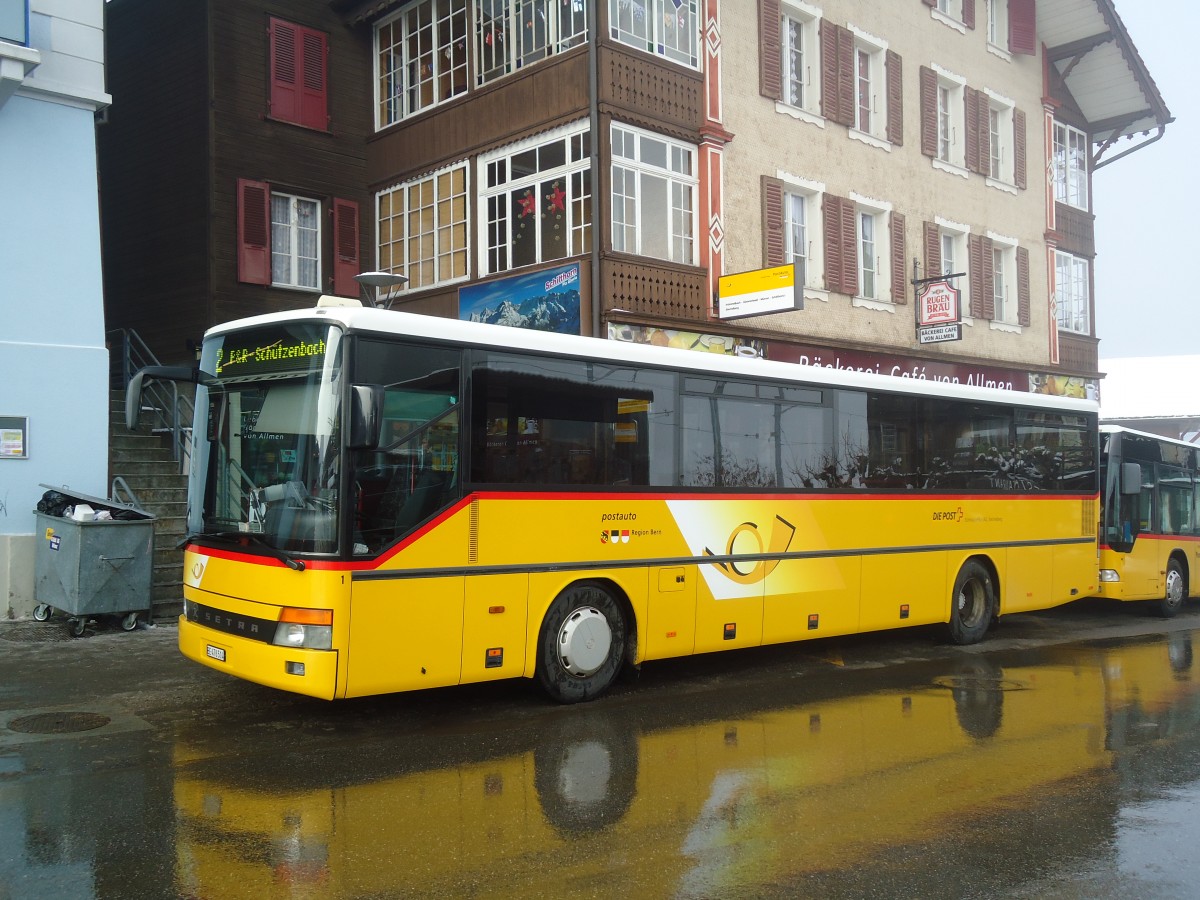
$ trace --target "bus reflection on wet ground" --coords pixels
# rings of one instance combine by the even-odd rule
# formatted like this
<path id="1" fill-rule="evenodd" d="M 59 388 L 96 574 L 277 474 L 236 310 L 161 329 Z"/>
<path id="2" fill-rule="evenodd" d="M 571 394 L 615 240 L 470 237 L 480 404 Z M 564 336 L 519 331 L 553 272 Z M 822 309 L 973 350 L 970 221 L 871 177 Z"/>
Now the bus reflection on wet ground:
<path id="1" fill-rule="evenodd" d="M 186 896 L 256 897 L 463 896 L 1044 896 L 1074 884 L 1133 886 L 1158 896 L 1185 896 L 1187 853 L 1172 864 L 1164 830 L 1190 845 L 1200 825 L 1170 825 L 1200 785 L 1200 697 L 1188 631 L 1152 639 L 982 654 L 850 673 L 837 680 L 784 679 L 768 692 L 688 685 L 685 702 L 660 698 L 547 709 L 504 730 L 496 721 L 485 736 L 466 707 L 434 728 L 371 734 L 370 726 L 323 748 L 233 757 L 218 735 L 184 729 L 174 744 L 175 890 Z"/>

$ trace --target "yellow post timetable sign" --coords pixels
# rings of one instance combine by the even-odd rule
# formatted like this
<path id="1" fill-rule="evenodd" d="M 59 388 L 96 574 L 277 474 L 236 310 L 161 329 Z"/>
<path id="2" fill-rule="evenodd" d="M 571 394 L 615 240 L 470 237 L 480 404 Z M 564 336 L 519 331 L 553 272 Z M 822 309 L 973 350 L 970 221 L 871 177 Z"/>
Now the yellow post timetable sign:
<path id="1" fill-rule="evenodd" d="M 802 273 L 795 264 L 721 276 L 718 285 L 718 318 L 731 319 L 799 309 L 803 308 Z"/>

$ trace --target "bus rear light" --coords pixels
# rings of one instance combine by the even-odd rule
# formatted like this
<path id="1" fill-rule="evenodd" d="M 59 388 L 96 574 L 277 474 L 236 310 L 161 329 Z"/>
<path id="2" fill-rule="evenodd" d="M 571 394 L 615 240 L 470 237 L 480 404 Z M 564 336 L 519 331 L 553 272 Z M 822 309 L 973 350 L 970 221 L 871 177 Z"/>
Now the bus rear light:
<path id="1" fill-rule="evenodd" d="M 1099 579 L 1101 583 L 1115 583 L 1120 581 L 1120 575 L 1115 569 L 1101 569 L 1099 573 Z"/>

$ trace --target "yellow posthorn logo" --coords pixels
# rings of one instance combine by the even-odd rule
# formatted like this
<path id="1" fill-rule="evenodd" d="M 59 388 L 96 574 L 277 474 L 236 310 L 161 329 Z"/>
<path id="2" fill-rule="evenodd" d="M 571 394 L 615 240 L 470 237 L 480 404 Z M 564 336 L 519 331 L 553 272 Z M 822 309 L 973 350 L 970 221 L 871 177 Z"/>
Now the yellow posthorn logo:
<path id="1" fill-rule="evenodd" d="M 733 562 L 719 562 L 715 564 L 729 579 L 740 584 L 753 584 L 763 580 L 782 561 L 778 559 L 755 559 L 752 567 L 747 571 L 743 571 Z M 776 516 L 766 551 L 772 554 L 780 554 L 788 550 L 796 528 L 781 517 Z M 763 536 L 757 524 L 752 522 L 743 522 L 731 532 L 727 543 L 726 556 L 734 556 L 734 544 L 743 534 L 749 534 L 758 542 L 758 554 L 764 553 Z M 715 556 L 710 549 L 705 548 L 705 555 Z"/>

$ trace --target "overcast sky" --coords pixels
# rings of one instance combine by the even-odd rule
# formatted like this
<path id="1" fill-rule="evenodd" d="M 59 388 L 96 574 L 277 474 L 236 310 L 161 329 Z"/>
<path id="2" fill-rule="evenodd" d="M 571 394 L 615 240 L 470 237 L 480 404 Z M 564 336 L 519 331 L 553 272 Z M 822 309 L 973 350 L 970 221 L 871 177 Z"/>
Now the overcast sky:
<path id="1" fill-rule="evenodd" d="M 1200 258 L 1195 238 L 1199 230 L 1192 218 L 1200 212 L 1200 169 L 1196 162 L 1200 144 L 1200 96 L 1196 91 L 1194 37 L 1200 29 L 1200 4 L 1195 0 L 1115 0 L 1115 5 L 1175 121 L 1167 127 L 1164 138 L 1094 173 L 1093 211 L 1096 215 L 1096 326 L 1101 360 L 1118 357 L 1200 354 L 1200 285 L 1195 277 Z M 1122 140 L 1116 147 L 1117 151 L 1131 145 Z"/>

